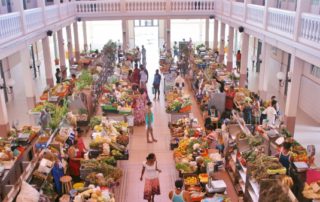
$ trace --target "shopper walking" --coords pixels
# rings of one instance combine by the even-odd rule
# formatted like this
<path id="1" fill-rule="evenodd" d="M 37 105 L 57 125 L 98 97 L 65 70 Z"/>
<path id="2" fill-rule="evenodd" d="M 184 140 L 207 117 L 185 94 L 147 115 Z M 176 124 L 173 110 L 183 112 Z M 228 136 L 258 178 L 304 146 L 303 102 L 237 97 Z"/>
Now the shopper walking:
<path id="1" fill-rule="evenodd" d="M 59 68 L 56 68 L 56 74 L 55 72 L 56 82 L 57 84 L 61 83 L 62 77 L 61 72 Z"/>
<path id="2" fill-rule="evenodd" d="M 142 59 L 142 64 L 145 68 L 146 66 L 146 50 L 143 44 L 142 47 L 141 51 Z"/>
<path id="3" fill-rule="evenodd" d="M 191 202 L 190 193 L 187 191 L 182 190 L 183 186 L 183 181 L 180 179 L 179 179 L 175 181 L 175 189 L 169 192 L 169 199 L 173 202 Z"/>
<path id="4" fill-rule="evenodd" d="M 175 41 L 174 44 L 173 49 L 173 53 L 175 59 L 176 56 L 177 58 L 179 54 L 177 41 Z"/>
<path id="5" fill-rule="evenodd" d="M 133 84 L 139 85 L 140 83 L 140 70 L 138 69 L 138 65 L 137 64 L 133 65 L 135 66 L 134 70 L 132 74 L 132 80 Z"/>
<path id="6" fill-rule="evenodd" d="M 238 50 L 236 56 L 236 61 L 237 71 L 240 72 L 241 60 L 241 54 L 240 50 Z"/>
<path id="7" fill-rule="evenodd" d="M 140 88 L 144 89 L 148 89 L 146 87 L 146 85 L 148 81 L 148 74 L 146 69 L 142 66 L 142 69 L 140 71 Z"/>
<path id="8" fill-rule="evenodd" d="M 154 115 L 151 109 L 152 108 L 152 104 L 153 103 L 149 102 L 147 104 L 148 107 L 147 112 L 145 116 L 146 129 L 147 143 L 157 142 L 158 141 L 154 138 L 153 131 Z M 149 140 L 149 136 L 151 136 L 151 141 Z"/>
<path id="9" fill-rule="evenodd" d="M 136 66 L 137 65 L 141 63 L 141 52 L 139 48 L 140 47 L 136 47 L 135 62 Z"/>
<path id="10" fill-rule="evenodd" d="M 143 165 L 140 180 L 141 181 L 142 181 L 144 176 L 145 178 L 144 195 L 144 199 L 148 201 L 149 202 L 154 202 L 154 199 L 155 195 L 160 195 L 160 186 L 158 174 L 162 172 L 161 171 L 157 166 L 157 162 L 156 157 L 154 153 L 150 153 L 146 158 L 146 161 L 143 162 Z"/>
<path id="11" fill-rule="evenodd" d="M 183 89 L 185 85 L 185 81 L 184 80 L 178 72 L 177 75 L 177 76 L 175 80 L 175 85 L 181 95 L 182 92 L 182 88 Z"/>
<path id="12" fill-rule="evenodd" d="M 156 98 L 158 93 L 158 101 L 160 96 L 160 91 L 161 75 L 159 74 L 159 70 L 157 69 L 155 73 L 153 82 L 154 94 L 154 101 Z"/>
<path id="13" fill-rule="evenodd" d="M 49 110 L 50 109 L 47 108 L 43 109 L 40 113 L 40 124 L 41 128 L 43 131 L 47 129 L 48 127 L 49 129 L 49 124 L 51 120 L 51 116 L 49 112 Z"/>

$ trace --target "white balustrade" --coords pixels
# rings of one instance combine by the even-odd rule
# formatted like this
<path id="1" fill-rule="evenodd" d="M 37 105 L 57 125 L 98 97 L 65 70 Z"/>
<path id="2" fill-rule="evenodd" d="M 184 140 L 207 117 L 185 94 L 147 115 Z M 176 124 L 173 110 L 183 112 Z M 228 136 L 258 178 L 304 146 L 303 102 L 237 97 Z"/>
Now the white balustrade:
<path id="1" fill-rule="evenodd" d="M 61 17 L 64 18 L 68 17 L 69 15 L 68 4 L 64 3 L 63 2 L 60 6 Z"/>
<path id="2" fill-rule="evenodd" d="M 51 5 L 53 6 L 49 6 L 45 7 L 45 15 L 47 24 L 50 24 L 54 22 L 59 21 L 59 12 L 58 5 Z"/>
<path id="3" fill-rule="evenodd" d="M 158 1 L 147 1 L 141 0 L 139 1 L 126 1 L 126 6 L 125 8 L 127 12 L 157 12 L 161 11 L 165 12 L 166 10 L 166 1 L 162 0 Z"/>
<path id="4" fill-rule="evenodd" d="M 76 4 L 76 12 L 79 13 L 109 13 L 120 12 L 120 1 L 116 0 L 111 0 L 109 1 L 100 1 L 102 2 L 96 1 L 87 1 L 75 2 Z"/>
<path id="5" fill-rule="evenodd" d="M 209 11 L 214 9 L 214 2 L 212 1 L 204 1 L 184 0 L 172 0 L 171 3 L 171 11 L 178 12 L 195 11 L 199 12 L 204 11 Z"/>
<path id="6" fill-rule="evenodd" d="M 29 9 L 24 11 L 25 15 L 26 23 L 26 32 L 30 32 L 40 28 L 45 25 L 44 24 L 42 13 L 42 9 L 40 8 L 35 8 L 33 9 Z"/>
<path id="7" fill-rule="evenodd" d="M 268 11 L 268 20 L 267 27 L 268 25 L 268 30 L 273 31 L 277 33 L 281 34 L 290 38 L 294 37 L 293 36 L 295 20 L 295 13 L 294 11 L 290 11 L 279 9 L 273 8 L 269 8 Z"/>
<path id="8" fill-rule="evenodd" d="M 318 47 L 319 47 L 320 41 L 320 16 L 318 15 L 303 13 L 302 13 L 301 17 L 300 36 L 302 38 L 317 44 L 313 44 L 315 45 Z"/>
<path id="9" fill-rule="evenodd" d="M 222 8 L 223 4 L 223 1 L 221 0 L 214 0 L 214 11 L 217 13 L 222 13 L 223 12 Z"/>
<path id="10" fill-rule="evenodd" d="M 232 2 L 232 14 L 231 14 L 233 18 L 238 19 L 240 18 L 241 19 L 245 18 L 244 17 L 244 3 L 238 2 Z"/>
<path id="11" fill-rule="evenodd" d="M 4 15 L 0 15 L 0 42 L 4 42 L 8 39 L 18 36 L 22 34 L 22 27 L 20 13 L 16 12 L 14 13 L 12 13 Z"/>
<path id="12" fill-rule="evenodd" d="M 251 24 L 253 24 L 257 26 L 262 27 L 263 25 L 264 11 L 264 7 L 262 6 L 252 4 L 248 4 L 247 7 L 247 22 Z"/>
<path id="13" fill-rule="evenodd" d="M 223 1 L 223 11 L 224 15 L 229 16 L 230 14 L 231 2 L 229 1 Z"/>

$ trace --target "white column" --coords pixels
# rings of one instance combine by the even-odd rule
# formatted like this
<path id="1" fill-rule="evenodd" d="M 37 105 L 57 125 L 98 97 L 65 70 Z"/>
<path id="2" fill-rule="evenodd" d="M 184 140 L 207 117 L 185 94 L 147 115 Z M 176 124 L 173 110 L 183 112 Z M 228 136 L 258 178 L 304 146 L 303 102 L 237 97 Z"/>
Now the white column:
<path id="1" fill-rule="evenodd" d="M 19 12 L 20 14 L 21 25 L 22 30 L 21 30 L 25 35 L 26 31 L 26 22 L 24 10 L 23 4 L 23 0 L 15 0 L 13 4 L 11 0 L 12 8 L 13 12 Z"/>
<path id="2" fill-rule="evenodd" d="M 167 48 L 168 49 L 172 48 L 171 47 L 171 22 L 170 18 L 166 18 L 168 19 L 165 19 L 165 36 L 167 37 L 165 37 Z"/>
<path id="3" fill-rule="evenodd" d="M 55 63 L 55 65 L 59 65 L 58 53 L 57 40 L 57 34 L 55 33 L 54 32 L 52 36 L 53 38 L 54 51 L 54 55 L 55 59 L 54 57 Z"/>
<path id="4" fill-rule="evenodd" d="M 129 40 L 127 44 L 126 45 L 125 50 L 127 50 L 131 48 L 134 48 L 135 46 L 135 41 L 134 26 L 134 20 L 129 20 L 127 21 L 128 27 L 128 36 Z"/>
<path id="5" fill-rule="evenodd" d="M 268 86 L 269 70 L 269 61 L 271 57 L 271 46 L 267 43 L 264 41 L 262 41 L 261 54 L 261 60 L 259 76 L 259 93 L 260 97 L 264 100 L 267 99 Z"/>
<path id="6" fill-rule="evenodd" d="M 242 34 L 242 41 L 241 54 L 241 58 L 240 75 L 240 79 L 239 86 L 244 88 L 247 80 L 247 75 L 248 57 L 249 39 L 249 34 L 248 34 L 244 32 Z"/>
<path id="7" fill-rule="evenodd" d="M 52 62 L 51 58 L 50 49 L 49 39 L 46 35 L 46 37 L 42 39 L 43 53 L 44 57 L 45 71 L 47 85 L 51 87 L 54 85 L 53 77 L 52 72 Z"/>
<path id="8" fill-rule="evenodd" d="M 80 59 L 80 52 L 79 41 L 78 26 L 77 21 L 73 23 L 74 40 L 75 48 L 75 57 L 77 63 Z"/>
<path id="9" fill-rule="evenodd" d="M 84 21 L 82 22 L 83 28 L 83 32 L 84 46 L 84 50 L 87 51 L 88 51 L 88 47 L 87 36 L 87 30 L 86 21 Z"/>
<path id="10" fill-rule="evenodd" d="M 24 81 L 25 91 L 28 107 L 30 110 L 35 104 L 35 87 L 33 79 L 33 72 L 31 68 L 30 70 L 30 51 L 29 47 L 24 47 L 20 52 L 21 66 L 23 73 L 24 77 Z"/>
<path id="11" fill-rule="evenodd" d="M 205 45 L 208 49 L 209 47 L 209 20 L 207 17 L 205 20 Z"/>
<path id="12" fill-rule="evenodd" d="M 309 0 L 297 0 L 297 8 L 295 14 L 294 34 L 294 40 L 297 41 L 300 34 L 301 22 L 301 14 L 304 12 L 309 12 L 311 7 L 311 1 Z"/>
<path id="13" fill-rule="evenodd" d="M 61 28 L 60 31 L 59 29 L 57 33 L 58 43 L 59 53 L 60 65 L 60 69 L 62 74 L 62 78 L 66 78 L 66 60 L 65 55 L 64 42 L 62 30 Z"/>
<path id="14" fill-rule="evenodd" d="M 228 45 L 227 62 L 227 69 L 230 73 L 232 71 L 233 67 L 233 54 L 234 38 L 234 28 L 230 26 L 229 27 L 228 41 Z"/>
<path id="15" fill-rule="evenodd" d="M 166 40 L 165 37 L 166 39 L 165 26 L 165 20 L 161 19 L 159 19 L 158 26 L 159 42 L 159 47 L 161 47 L 161 49 Z"/>
<path id="16" fill-rule="evenodd" d="M 218 30 L 218 24 L 219 26 L 218 22 L 219 23 L 217 19 L 214 19 L 214 37 L 213 46 L 213 50 L 218 50 L 218 33 L 219 35 Z"/>
<path id="17" fill-rule="evenodd" d="M 303 70 L 304 65 L 304 61 L 299 58 L 295 55 L 291 55 L 290 67 L 291 77 L 291 82 L 288 83 L 288 92 L 286 100 L 285 113 L 285 124 L 286 124 L 289 131 L 293 134 L 295 129 L 295 124 L 298 106 L 299 99 L 301 78 Z"/>
<path id="18" fill-rule="evenodd" d="M 219 54 L 219 62 L 222 63 L 223 63 L 224 59 L 224 54 L 225 38 L 225 23 L 221 22 L 220 23 L 220 39 Z"/>
<path id="19" fill-rule="evenodd" d="M 69 24 L 66 28 L 67 34 L 67 45 L 68 49 L 69 63 L 70 66 L 74 64 L 74 58 L 73 51 L 72 38 L 71 27 Z"/>
<path id="20" fill-rule="evenodd" d="M 128 45 L 129 40 L 128 25 L 128 21 L 126 19 L 122 19 L 122 42 L 123 46 L 122 48 L 124 49 L 126 45 L 127 43 Z"/>
<path id="21" fill-rule="evenodd" d="M 2 89 L 0 89 L 0 137 L 7 137 L 8 133 L 10 129 L 9 121 L 8 116 L 7 108 L 6 106 L 4 94 L 4 90 Z"/>

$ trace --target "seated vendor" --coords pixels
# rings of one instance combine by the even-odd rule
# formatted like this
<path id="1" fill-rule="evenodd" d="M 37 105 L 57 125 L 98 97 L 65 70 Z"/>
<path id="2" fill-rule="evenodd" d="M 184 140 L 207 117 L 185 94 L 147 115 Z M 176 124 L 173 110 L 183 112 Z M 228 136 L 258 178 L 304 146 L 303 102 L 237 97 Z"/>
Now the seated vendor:
<path id="1" fill-rule="evenodd" d="M 211 121 L 214 127 L 214 129 L 218 128 L 218 123 L 220 119 L 221 115 L 220 117 L 220 112 L 218 111 L 214 105 L 208 110 L 208 114 L 211 119 Z"/>
<path id="2" fill-rule="evenodd" d="M 291 143 L 287 142 L 284 142 L 282 146 L 281 150 L 279 154 L 279 161 L 287 170 L 287 175 L 289 172 L 289 170 L 291 166 L 292 158 L 290 150 L 291 148 Z"/>

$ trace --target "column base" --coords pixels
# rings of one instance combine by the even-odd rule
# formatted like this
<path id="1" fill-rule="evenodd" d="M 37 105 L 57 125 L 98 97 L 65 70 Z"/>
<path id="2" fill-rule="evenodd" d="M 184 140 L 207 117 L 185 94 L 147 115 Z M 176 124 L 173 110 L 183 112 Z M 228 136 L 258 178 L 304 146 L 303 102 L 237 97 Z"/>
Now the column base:
<path id="1" fill-rule="evenodd" d="M 247 74 L 240 74 L 239 86 L 243 88 L 245 87 L 247 80 Z"/>
<path id="2" fill-rule="evenodd" d="M 230 72 L 232 72 L 233 66 L 233 62 L 231 61 L 227 61 L 227 65 L 226 68 L 227 66 L 227 71 Z"/>
<path id="3" fill-rule="evenodd" d="M 285 116 L 284 119 L 285 124 L 289 132 L 293 135 L 294 135 L 295 127 L 296 117 L 294 116 Z"/>
<path id="4" fill-rule="evenodd" d="M 7 124 L 0 124 L 0 137 L 7 137 L 10 130 L 10 126 L 9 123 L 5 123 Z"/>
<path id="5" fill-rule="evenodd" d="M 209 41 L 205 41 L 205 46 L 208 47 L 209 47 Z"/>
<path id="6" fill-rule="evenodd" d="M 66 79 L 67 75 L 67 69 L 65 65 L 61 65 L 60 68 L 61 74 L 63 79 Z"/>
<path id="7" fill-rule="evenodd" d="M 219 63 L 223 63 L 224 59 L 224 55 L 219 55 Z"/>
<path id="8" fill-rule="evenodd" d="M 78 63 L 80 59 L 80 52 L 76 51 L 75 54 L 76 62 Z"/>
<path id="9" fill-rule="evenodd" d="M 55 86 L 54 85 L 54 81 L 53 78 L 47 78 L 46 81 L 47 85 L 51 87 Z"/>
<path id="10" fill-rule="evenodd" d="M 34 97 L 28 97 L 26 98 L 27 102 L 27 105 L 28 109 L 31 109 L 35 107 L 36 102 L 36 98 Z"/>

